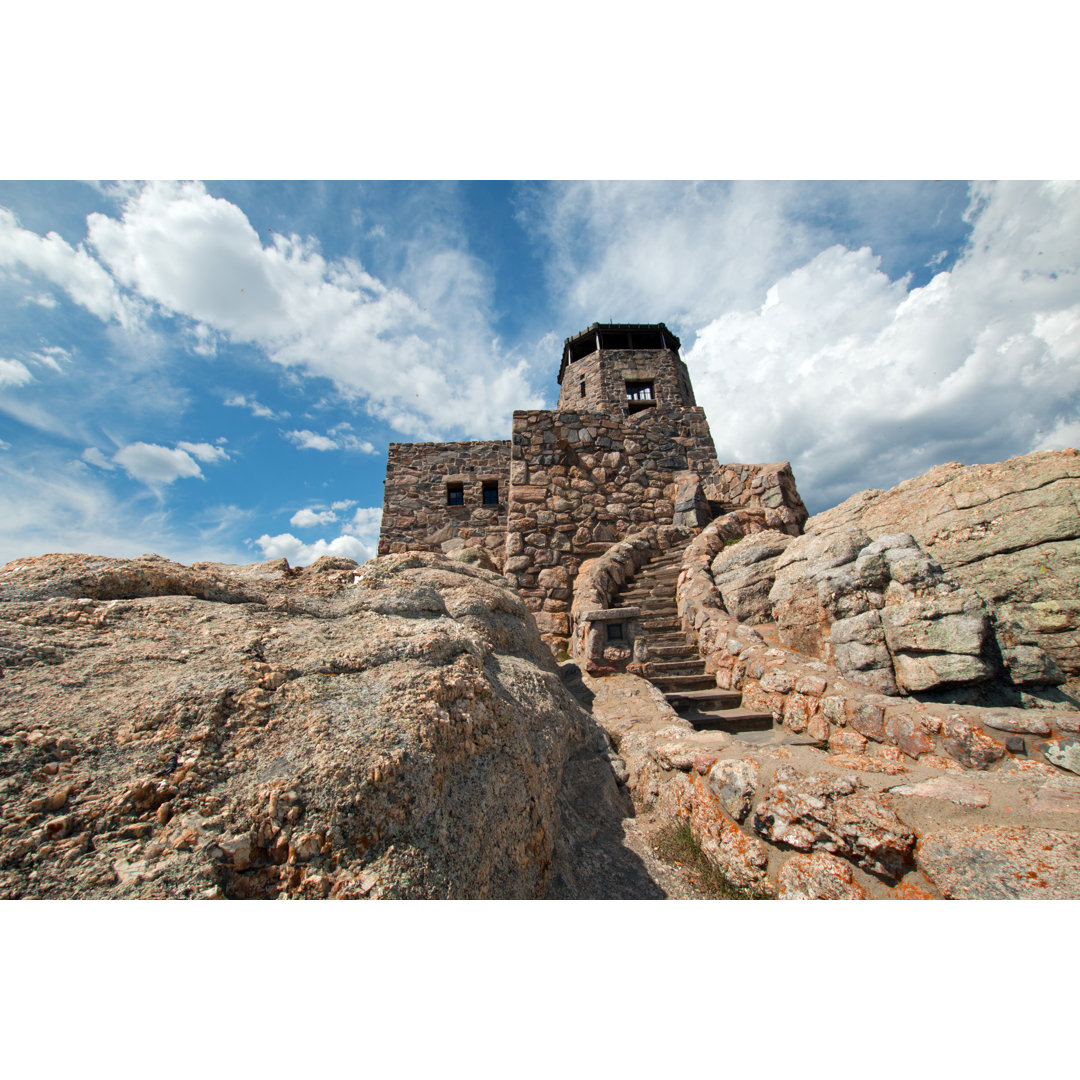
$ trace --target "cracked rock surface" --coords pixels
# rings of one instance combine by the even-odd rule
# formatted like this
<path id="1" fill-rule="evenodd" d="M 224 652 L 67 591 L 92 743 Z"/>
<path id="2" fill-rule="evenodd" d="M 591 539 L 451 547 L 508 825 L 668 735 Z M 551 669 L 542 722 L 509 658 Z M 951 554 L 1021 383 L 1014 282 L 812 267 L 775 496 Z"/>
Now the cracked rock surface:
<path id="1" fill-rule="evenodd" d="M 52 554 L 0 567 L 0 897 L 522 897 L 662 894 L 622 842 L 623 803 L 604 735 L 568 692 L 520 597 L 494 572 L 436 555 L 392 555 L 361 566 L 329 557 L 296 571 L 283 560 L 243 567 L 204 563 L 187 568 L 152 555 L 129 560 Z"/>

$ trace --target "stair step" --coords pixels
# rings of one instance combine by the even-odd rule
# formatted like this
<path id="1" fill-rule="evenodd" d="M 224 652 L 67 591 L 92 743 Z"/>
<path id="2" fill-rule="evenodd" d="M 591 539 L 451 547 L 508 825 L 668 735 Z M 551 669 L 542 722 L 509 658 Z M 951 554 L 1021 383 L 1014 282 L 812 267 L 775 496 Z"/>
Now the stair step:
<path id="1" fill-rule="evenodd" d="M 648 679 L 666 694 L 684 691 L 707 691 L 715 687 L 715 675 L 702 674 L 680 675 L 646 675 Z"/>
<path id="2" fill-rule="evenodd" d="M 741 704 L 741 693 L 737 691 L 730 691 L 714 687 L 710 689 L 672 691 L 665 693 L 666 700 L 678 711 L 689 709 L 696 709 L 700 711 L 713 711 L 710 707 L 719 709 L 738 708 Z"/>
<path id="3" fill-rule="evenodd" d="M 654 657 L 662 661 L 687 659 L 696 660 L 701 659 L 697 650 L 694 646 L 683 644 L 664 645 L 647 642 L 647 652 L 650 657 Z"/>
<path id="4" fill-rule="evenodd" d="M 649 662 L 646 669 L 648 678 L 654 675 L 704 675 L 704 660 L 697 656 L 693 656 L 685 659 L 654 661 Z"/>
<path id="5" fill-rule="evenodd" d="M 761 712 L 740 708 L 719 711 L 691 710 L 681 713 L 682 718 L 688 720 L 697 730 L 722 730 L 730 732 L 771 729 L 775 723 L 771 712 Z"/>
<path id="6" fill-rule="evenodd" d="M 645 631 L 657 630 L 655 631 L 676 631 L 681 629 L 677 615 L 672 615 L 659 618 L 653 617 L 646 620 L 642 620 L 641 625 Z"/>

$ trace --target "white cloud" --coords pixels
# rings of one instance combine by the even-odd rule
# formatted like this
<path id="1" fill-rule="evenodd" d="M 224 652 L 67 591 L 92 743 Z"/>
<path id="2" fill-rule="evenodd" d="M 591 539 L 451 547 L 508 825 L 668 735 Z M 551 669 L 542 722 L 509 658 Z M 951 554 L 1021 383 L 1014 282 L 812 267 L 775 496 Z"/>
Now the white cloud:
<path id="1" fill-rule="evenodd" d="M 925 287 L 908 290 L 906 282 L 889 281 L 870 249 L 829 248 L 775 282 L 760 308 L 729 312 L 706 325 L 685 355 L 700 403 L 707 409 L 721 460 L 764 461 L 791 458 L 802 494 L 818 510 L 863 487 L 891 485 L 944 460 L 995 461 L 1074 435 L 1080 404 L 1080 186 L 1006 183 L 974 186 L 969 214 L 974 227 L 968 247 L 951 272 L 939 272 Z"/>
<path id="2" fill-rule="evenodd" d="M 33 376 L 23 363 L 19 361 L 0 358 L 0 387 L 11 386 L 21 386 L 33 380 Z"/>
<path id="3" fill-rule="evenodd" d="M 82 460 L 98 468 L 108 471 L 114 471 L 116 467 L 97 447 L 87 447 L 83 452 L 81 456 Z"/>
<path id="4" fill-rule="evenodd" d="M 26 302 L 35 304 L 48 309 L 54 308 L 58 306 L 58 302 L 51 293 L 40 293 L 35 295 L 26 297 Z"/>
<path id="5" fill-rule="evenodd" d="M 301 449 L 312 449 L 322 451 L 337 449 L 338 445 L 334 439 L 313 432 L 306 430 L 295 430 L 284 433 L 286 438 L 293 442 Z"/>
<path id="6" fill-rule="evenodd" d="M 492 284 L 482 266 L 446 228 L 419 229 L 426 239 L 409 245 L 403 279 L 408 289 L 386 286 L 353 259 L 325 261 L 312 240 L 275 233 L 267 246 L 237 206 L 211 196 L 201 184 L 149 183 L 129 196 L 119 219 L 96 213 L 88 217 L 88 240 L 121 285 L 169 312 L 196 321 L 235 343 L 254 343 L 276 363 L 306 375 L 329 378 L 347 400 L 366 400 L 369 411 L 407 433 L 424 437 L 455 428 L 480 437 L 505 434 L 513 408 L 538 407 L 543 402 L 529 387 L 526 361 L 506 356 L 491 333 L 488 313 Z"/>
<path id="7" fill-rule="evenodd" d="M 306 544 L 291 534 L 286 533 L 275 536 L 264 534 L 255 541 L 266 559 L 285 557 L 293 566 L 307 566 L 323 556 L 343 557 L 363 562 L 372 557 L 375 553 L 373 548 L 355 536 L 343 535 L 328 541 L 320 538 L 311 544 Z"/>
<path id="8" fill-rule="evenodd" d="M 828 243 L 824 229 L 800 220 L 792 211 L 806 189 L 792 184 L 733 183 L 583 182 L 545 188 L 522 213 L 522 222 L 548 244 L 547 270 L 550 287 L 575 325 L 568 326 L 563 337 L 597 321 L 664 322 L 698 326 L 725 310 L 758 304 L 769 286 L 782 274 L 800 264 Z"/>
<path id="9" fill-rule="evenodd" d="M 113 456 L 113 460 L 122 466 L 129 475 L 153 488 L 173 483 L 176 479 L 202 477 L 201 469 L 189 453 L 182 449 L 171 449 L 160 445 L 136 442 L 122 448 Z"/>
<path id="10" fill-rule="evenodd" d="M 32 359 L 58 373 L 63 373 L 60 361 L 71 362 L 71 354 L 65 348 L 54 346 L 41 349 L 31 355 Z"/>
<path id="11" fill-rule="evenodd" d="M 236 407 L 244 407 L 249 409 L 253 415 L 260 418 L 271 419 L 287 418 L 289 414 L 285 412 L 278 413 L 253 398 L 249 398 L 245 395 L 236 394 L 222 402 L 225 406 Z"/>
<path id="12" fill-rule="evenodd" d="M 299 528 L 309 528 L 336 522 L 339 518 L 333 510 L 318 511 L 310 508 L 303 508 L 295 513 L 290 519 L 290 524 Z"/>
<path id="13" fill-rule="evenodd" d="M 342 527 L 342 531 L 364 538 L 376 545 L 381 525 L 382 507 L 358 507 L 354 513 L 350 522 Z"/>
<path id="14" fill-rule="evenodd" d="M 0 206 L 0 267 L 22 266 L 45 277 L 65 290 L 73 300 L 103 320 L 114 320 L 125 326 L 133 326 L 138 320 L 138 306 L 122 296 L 110 274 L 80 246 L 75 249 L 53 231 L 42 237 L 20 227 L 13 213 Z"/>
<path id="15" fill-rule="evenodd" d="M 360 439 L 346 430 L 351 425 L 339 424 L 325 435 L 316 433 L 306 429 L 289 431 L 282 434 L 300 448 L 327 451 L 336 449 L 375 455 L 378 451 L 370 441 Z"/>
<path id="16" fill-rule="evenodd" d="M 222 447 L 206 443 L 194 443 L 182 441 L 176 444 L 179 449 L 186 452 L 203 463 L 213 463 L 218 461 L 229 460 L 229 455 Z"/>
<path id="17" fill-rule="evenodd" d="M 331 506 L 334 511 L 346 510 L 356 505 L 356 500 L 341 500 L 332 502 Z"/>
<path id="18" fill-rule="evenodd" d="M 22 454 L 8 462 L 0 458 L 0 565 L 17 558 L 53 552 L 84 552 L 115 557 L 133 557 L 150 551 L 187 564 L 202 560 L 249 562 L 251 555 L 210 535 L 185 534 L 174 526 L 159 502 L 147 513 L 138 500 L 117 498 L 108 488 L 106 479 L 79 462 L 66 461 L 63 450 Z"/>
<path id="19" fill-rule="evenodd" d="M 350 520 L 341 526 L 341 535 L 331 540 L 319 539 L 308 545 L 288 532 L 273 537 L 265 533 L 254 542 L 262 551 L 265 559 L 284 557 L 293 565 L 308 565 L 323 555 L 342 556 L 362 562 L 376 555 L 382 514 L 382 507 L 358 507 Z M 296 518 L 313 511 L 302 511 L 293 517 L 291 523 L 299 527 L 306 526 Z"/>

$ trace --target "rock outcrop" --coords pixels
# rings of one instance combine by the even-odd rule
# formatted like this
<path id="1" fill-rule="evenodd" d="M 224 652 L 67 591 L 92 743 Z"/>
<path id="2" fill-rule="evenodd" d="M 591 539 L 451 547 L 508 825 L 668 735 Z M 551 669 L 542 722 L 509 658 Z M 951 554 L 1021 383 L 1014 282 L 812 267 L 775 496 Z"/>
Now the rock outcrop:
<path id="1" fill-rule="evenodd" d="M 1080 672 L 1080 461 L 1074 451 L 1040 453 L 989 466 L 943 465 L 888 492 L 865 492 L 808 521 L 803 535 L 793 538 L 778 532 L 759 532 L 719 552 L 711 563 L 711 577 L 727 611 L 741 622 L 777 624 L 779 642 L 805 656 L 829 662 L 850 679 L 886 695 L 919 695 L 980 686 L 1015 687 L 1014 704 L 1030 704 L 1024 693 L 1061 684 Z"/>
<path id="2" fill-rule="evenodd" d="M 617 842 L 625 808 L 612 771 L 607 738 L 563 687 L 556 667 L 519 595 L 497 573 L 440 556 L 412 554 L 382 558 L 359 567 L 350 560 L 325 558 L 298 571 L 281 561 L 244 567 L 202 564 L 187 568 L 153 556 L 124 560 L 65 554 L 18 560 L 0 569 L 0 895 L 7 897 L 524 897 L 596 895 L 597 865 L 629 895 L 657 895 Z"/>

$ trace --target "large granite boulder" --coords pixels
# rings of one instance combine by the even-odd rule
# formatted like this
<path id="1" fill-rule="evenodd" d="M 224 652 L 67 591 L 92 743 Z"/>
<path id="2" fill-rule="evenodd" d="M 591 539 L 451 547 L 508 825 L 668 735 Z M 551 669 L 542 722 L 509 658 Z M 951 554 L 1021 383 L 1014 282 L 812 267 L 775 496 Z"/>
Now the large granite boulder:
<path id="1" fill-rule="evenodd" d="M 569 694 L 522 598 L 492 571 L 432 554 L 387 556 L 359 567 L 348 559 L 323 559 L 300 571 L 281 561 L 244 567 L 201 564 L 187 568 L 153 556 L 124 560 L 62 554 L 19 560 L 0 569 L 0 897 L 525 897 L 590 895 L 592 866 L 617 874 L 619 822 L 625 813 L 603 734 Z"/>
<path id="2" fill-rule="evenodd" d="M 1035 453 L 994 464 L 965 466 L 955 462 L 941 465 L 888 491 L 865 491 L 808 520 L 805 532 L 823 544 L 827 535 L 847 536 L 854 529 L 873 536 L 902 531 L 909 533 L 952 582 L 977 594 L 998 621 L 998 638 L 1005 637 L 1002 652 L 1017 646 L 1036 647 L 1053 661 L 1052 682 L 1058 669 L 1068 675 L 1080 675 L 1080 454 L 1073 449 Z M 1014 654 L 1005 660 L 1022 680 L 1033 671 L 1039 679 L 1044 662 L 1038 657 L 1032 669 L 1029 654 Z"/>

